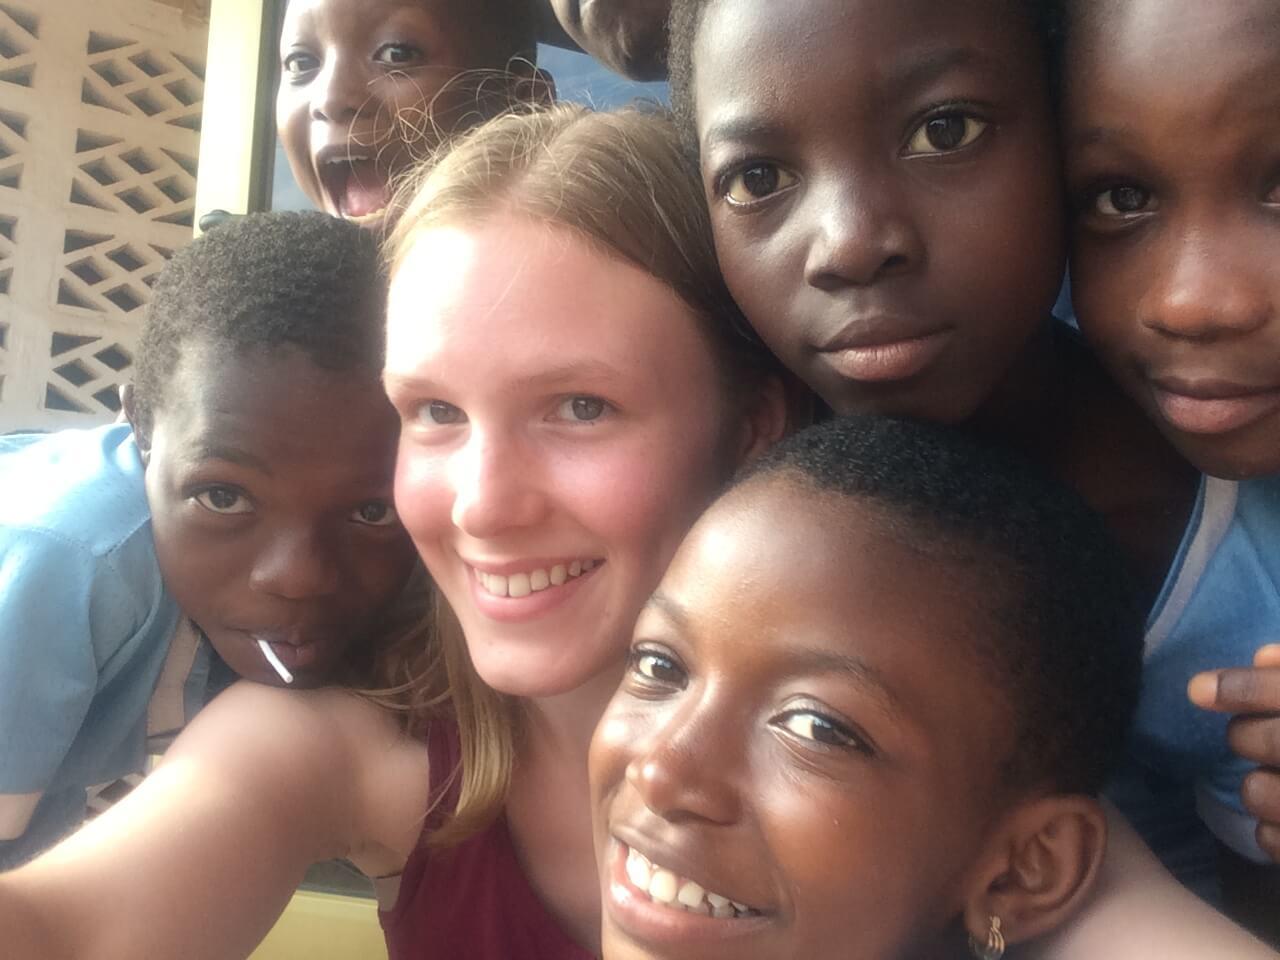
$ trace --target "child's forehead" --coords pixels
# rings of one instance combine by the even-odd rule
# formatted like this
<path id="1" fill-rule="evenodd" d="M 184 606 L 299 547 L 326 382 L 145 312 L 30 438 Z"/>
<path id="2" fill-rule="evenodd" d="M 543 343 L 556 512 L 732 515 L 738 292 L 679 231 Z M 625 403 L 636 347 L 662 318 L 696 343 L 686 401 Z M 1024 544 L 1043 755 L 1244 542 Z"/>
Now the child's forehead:
<path id="1" fill-rule="evenodd" d="M 419 21 L 428 21 L 441 31 L 458 32 L 484 21 L 481 15 L 485 10 L 494 10 L 503 5 L 496 0 L 370 0 L 289 0 L 286 10 L 286 31 L 291 27 L 299 29 L 331 17 L 357 17 L 371 24 L 398 18 L 409 18 Z"/>
<path id="2" fill-rule="evenodd" d="M 1007 0 L 965 0 L 944 4 L 910 0 L 888 4 L 874 0 L 799 0 L 782 5 L 769 0 L 716 0 L 703 19 L 693 46 L 693 81 L 700 121 L 709 105 L 738 104 L 750 113 L 773 114 L 828 109 L 835 104 L 866 101 L 889 102 L 917 96 L 945 77 L 981 75 L 1002 86 L 1013 84 L 1035 96 L 1045 71 L 1044 46 L 1028 13 L 1010 13 Z"/>

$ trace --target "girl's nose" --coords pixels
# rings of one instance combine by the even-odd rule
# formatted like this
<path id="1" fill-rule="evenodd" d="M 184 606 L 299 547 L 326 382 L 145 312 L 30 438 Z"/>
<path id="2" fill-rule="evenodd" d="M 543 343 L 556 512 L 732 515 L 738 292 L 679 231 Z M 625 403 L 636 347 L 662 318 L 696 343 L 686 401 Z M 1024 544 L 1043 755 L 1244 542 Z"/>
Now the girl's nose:
<path id="1" fill-rule="evenodd" d="M 509 530 L 535 525 L 546 513 L 546 500 L 539 487 L 537 465 L 518 446 L 518 440 L 484 436 L 474 431 L 466 445 L 455 454 L 450 464 L 453 493 L 452 522 L 458 529 L 475 538 L 490 538 Z"/>
<path id="2" fill-rule="evenodd" d="M 1274 279 L 1274 264 L 1267 269 L 1253 261 L 1255 255 L 1248 245 L 1233 241 L 1209 240 L 1221 230 L 1182 233 L 1175 245 L 1165 250 L 1164 268 L 1155 270 L 1139 305 L 1139 320 L 1146 328 L 1168 337 L 1191 340 L 1212 340 L 1246 336 L 1277 319 L 1276 293 L 1280 291 L 1280 283 Z"/>
<path id="3" fill-rule="evenodd" d="M 349 125 L 355 118 L 368 97 L 366 80 L 349 60 L 331 53 L 313 82 L 311 90 L 311 112 L 313 120 L 344 125 Z"/>
<path id="4" fill-rule="evenodd" d="M 334 545 L 328 544 L 318 531 L 305 527 L 300 529 L 275 531 L 255 558 L 250 569 L 250 585 L 257 591 L 292 600 L 303 600 L 332 595 L 337 590 L 341 579 L 339 558 Z"/>
<path id="5" fill-rule="evenodd" d="M 813 191 L 808 199 L 812 209 L 814 225 L 805 266 L 806 281 L 812 286 L 830 292 L 850 286 L 865 286 L 887 277 L 908 272 L 924 261 L 924 247 L 921 235 L 906 204 L 895 193 L 890 183 L 878 178 L 873 181 L 858 182 L 847 180 L 830 189 Z"/>
<path id="6" fill-rule="evenodd" d="M 724 737 L 717 737 L 714 724 L 703 722 L 697 708 L 691 713 L 676 714 L 647 740 L 627 766 L 626 777 L 648 808 L 668 821 L 699 820 L 718 825 L 728 825 L 737 821 L 741 808 L 732 769 L 742 751 L 735 749 L 725 749 Z"/>

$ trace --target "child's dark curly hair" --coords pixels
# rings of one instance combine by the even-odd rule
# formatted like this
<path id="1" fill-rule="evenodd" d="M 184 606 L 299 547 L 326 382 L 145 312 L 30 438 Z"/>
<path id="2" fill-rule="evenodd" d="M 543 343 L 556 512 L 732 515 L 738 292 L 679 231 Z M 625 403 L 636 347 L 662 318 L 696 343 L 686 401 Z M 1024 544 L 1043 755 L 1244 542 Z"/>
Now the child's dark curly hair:
<path id="1" fill-rule="evenodd" d="M 144 440 L 149 437 L 155 412 L 164 405 L 167 390 L 182 357 L 201 350 L 224 355 L 255 348 L 296 347 L 322 368 L 334 370 L 379 369 L 383 361 L 386 284 L 379 248 L 367 231 L 321 213 L 263 213 L 232 219 L 175 254 L 157 281 L 135 359 L 131 419 Z"/>
<path id="2" fill-rule="evenodd" d="M 692 53 L 704 15 L 712 5 L 725 0 L 673 0 L 668 26 L 669 34 L 668 64 L 671 108 L 680 129 L 684 148 L 692 158 L 699 156 L 693 96 L 694 72 Z M 1051 87 L 1056 90 L 1060 44 L 1063 0 L 1007 0 L 1011 6 L 1021 9 L 1032 18 L 1034 27 L 1044 46 L 1046 69 L 1051 80 Z"/>
<path id="3" fill-rule="evenodd" d="M 954 427 L 885 418 L 860 417 L 834 420 L 805 430 L 775 447 L 738 482 L 748 484 L 762 479 L 794 485 L 798 510 L 812 491 L 848 497 L 850 511 L 868 515 L 891 537 L 928 557 L 982 571 L 983 589 L 974 599 L 985 609 L 990 629 L 977 636 L 957 633 L 942 642 L 966 644 L 992 679 L 989 687 L 973 691 L 975 703 L 994 696 L 1009 709 L 1017 740 L 1013 755 L 1004 762 L 1010 789 L 1048 788 L 1059 792 L 1097 794 L 1120 759 L 1139 691 L 1143 652 L 1144 611 L 1121 557 L 1098 516 L 1069 491 L 1011 452 L 981 444 Z"/>

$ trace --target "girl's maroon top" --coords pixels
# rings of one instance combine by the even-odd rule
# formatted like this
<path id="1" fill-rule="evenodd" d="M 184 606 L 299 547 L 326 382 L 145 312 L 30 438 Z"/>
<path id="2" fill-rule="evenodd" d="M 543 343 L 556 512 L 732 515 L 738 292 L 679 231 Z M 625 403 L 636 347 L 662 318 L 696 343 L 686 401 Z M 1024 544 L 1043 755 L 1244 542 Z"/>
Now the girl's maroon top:
<path id="1" fill-rule="evenodd" d="M 406 862 L 395 906 L 379 913 L 391 960 L 593 960 L 593 955 L 571 941 L 546 909 L 529 884 L 517 860 L 505 819 L 499 819 L 483 832 L 448 850 L 437 850 L 420 843 Z M 448 774 L 458 768 L 460 752 L 456 728 L 449 724 L 433 724 L 427 740 L 431 779 L 445 786 L 444 794 L 425 821 L 424 830 L 438 826 L 442 818 L 456 806 L 460 778 Z M 433 801 L 440 796 L 439 788 L 432 788 Z"/>

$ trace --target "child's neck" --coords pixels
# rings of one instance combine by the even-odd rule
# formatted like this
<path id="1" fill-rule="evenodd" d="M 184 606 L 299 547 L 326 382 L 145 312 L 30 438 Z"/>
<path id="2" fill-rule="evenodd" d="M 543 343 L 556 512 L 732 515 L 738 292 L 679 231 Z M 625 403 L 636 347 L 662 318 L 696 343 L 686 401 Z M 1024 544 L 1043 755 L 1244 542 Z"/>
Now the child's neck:
<path id="1" fill-rule="evenodd" d="M 1182 538 L 1198 490 L 1199 474 L 1168 445 L 1148 417 L 1114 384 L 1075 334 L 1055 322 L 1046 322 L 1031 339 L 1009 375 L 970 423 L 975 430 L 1020 450 L 1050 470 L 1102 514 L 1129 558 L 1147 602 L 1154 602 Z"/>

